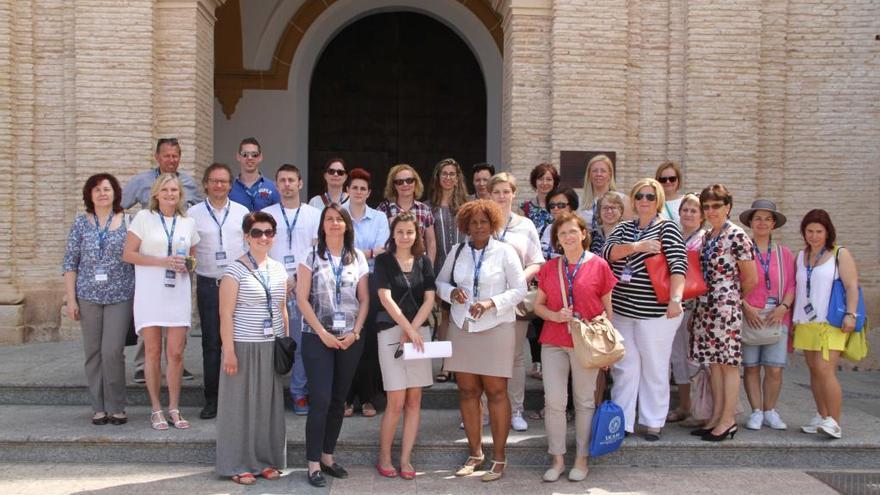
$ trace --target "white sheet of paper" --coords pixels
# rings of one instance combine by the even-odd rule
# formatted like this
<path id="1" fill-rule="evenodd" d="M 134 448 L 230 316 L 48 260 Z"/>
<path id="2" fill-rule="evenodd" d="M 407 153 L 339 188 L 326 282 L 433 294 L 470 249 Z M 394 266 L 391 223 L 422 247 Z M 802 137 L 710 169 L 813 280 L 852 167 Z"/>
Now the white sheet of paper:
<path id="1" fill-rule="evenodd" d="M 436 341 L 432 342 L 424 342 L 424 353 L 417 352 L 412 343 L 404 343 L 404 359 L 407 360 L 451 357 L 452 351 L 451 341 Z"/>

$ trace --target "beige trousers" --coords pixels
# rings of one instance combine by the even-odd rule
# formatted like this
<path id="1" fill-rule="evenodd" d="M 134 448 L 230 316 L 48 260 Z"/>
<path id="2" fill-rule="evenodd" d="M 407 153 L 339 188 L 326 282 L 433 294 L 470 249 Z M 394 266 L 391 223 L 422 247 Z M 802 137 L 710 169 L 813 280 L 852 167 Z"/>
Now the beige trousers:
<path id="1" fill-rule="evenodd" d="M 567 348 L 550 345 L 542 345 L 541 355 L 545 398 L 545 424 L 548 441 L 548 453 L 552 455 L 564 455 L 566 451 L 566 413 L 568 376 L 571 371 L 572 381 L 573 399 L 575 410 L 575 435 L 577 456 L 587 456 L 593 415 L 595 410 L 594 393 L 599 369 L 586 369 L 581 366 L 574 354 L 573 348 Z"/>

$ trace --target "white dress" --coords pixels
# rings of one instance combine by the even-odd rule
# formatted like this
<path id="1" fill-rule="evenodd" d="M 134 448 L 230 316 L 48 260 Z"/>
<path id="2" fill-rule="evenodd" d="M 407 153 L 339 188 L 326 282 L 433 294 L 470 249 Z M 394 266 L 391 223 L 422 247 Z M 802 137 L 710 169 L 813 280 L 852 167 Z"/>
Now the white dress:
<path id="1" fill-rule="evenodd" d="M 165 287 L 165 267 L 135 265 L 134 319 L 136 332 L 140 335 L 141 328 L 154 326 L 163 327 L 191 327 L 191 279 L 189 273 L 177 273 L 174 287 Z M 142 240 L 138 251 L 143 255 L 162 257 L 167 255 L 168 240 L 158 213 L 147 210 L 142 210 L 137 213 L 128 230 Z M 172 254 L 183 248 L 188 255 L 191 247 L 200 241 L 193 218 L 178 216 L 173 236 Z M 173 219 L 165 216 L 165 225 L 171 230 Z"/>

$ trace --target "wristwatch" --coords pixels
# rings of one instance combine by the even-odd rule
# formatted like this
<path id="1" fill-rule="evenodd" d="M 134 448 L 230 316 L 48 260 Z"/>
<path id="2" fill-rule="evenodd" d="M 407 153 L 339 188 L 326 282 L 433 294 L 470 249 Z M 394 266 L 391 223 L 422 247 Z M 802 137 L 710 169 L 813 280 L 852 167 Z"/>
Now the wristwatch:
<path id="1" fill-rule="evenodd" d="M 355 339 L 356 341 L 360 339 L 360 332 L 353 332 L 354 336 L 355 334 Z"/>
<path id="2" fill-rule="evenodd" d="M 849 316 L 853 318 L 853 319 L 857 319 L 857 315 L 856 313 L 848 312 L 849 313 L 845 313 L 844 316 Z"/>
<path id="3" fill-rule="evenodd" d="M 788 304 L 784 302 L 783 301 L 780 305 L 786 308 L 786 310 L 790 310 L 791 308 L 792 307 Z"/>
<path id="4" fill-rule="evenodd" d="M 680 303 L 682 302 L 682 296 L 672 296 L 670 299 L 671 302 Z"/>

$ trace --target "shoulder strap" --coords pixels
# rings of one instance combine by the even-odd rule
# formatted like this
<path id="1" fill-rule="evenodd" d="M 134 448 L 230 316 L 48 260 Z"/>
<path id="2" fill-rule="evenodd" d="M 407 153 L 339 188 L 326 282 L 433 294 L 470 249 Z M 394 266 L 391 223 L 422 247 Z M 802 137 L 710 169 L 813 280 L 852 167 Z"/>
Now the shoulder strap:
<path id="1" fill-rule="evenodd" d="M 780 305 L 783 299 L 784 293 L 784 278 L 782 258 L 782 250 L 781 246 L 777 242 L 776 249 L 777 260 L 778 278 L 778 299 Z"/>
<path id="2" fill-rule="evenodd" d="M 455 276 L 454 271 L 460 254 L 465 244 L 464 242 L 460 242 L 456 250 L 453 261 L 453 266 L 450 274 L 451 278 L 450 282 L 453 287 L 457 287 L 457 284 L 455 280 Z"/>
<path id="3" fill-rule="evenodd" d="M 558 272 L 559 279 L 562 297 L 562 307 L 565 308 L 567 307 L 567 287 L 565 281 L 563 277 L 563 263 L 564 257 L 561 256 L 557 258 Z"/>
<path id="4" fill-rule="evenodd" d="M 526 200 L 523 204 L 522 210 L 525 215 L 529 216 L 531 206 L 531 202 L 530 200 Z"/>
<path id="5" fill-rule="evenodd" d="M 325 207 L 329 206 L 330 202 L 329 201 L 329 193 L 324 193 L 321 195 L 321 199 Z"/>
<path id="6" fill-rule="evenodd" d="M 839 277 L 839 252 L 843 248 L 839 246 L 835 246 L 834 250 L 835 264 L 835 268 L 834 279 L 838 279 Z"/>

